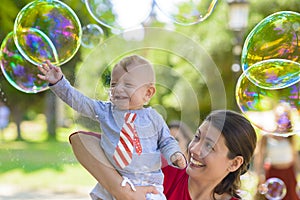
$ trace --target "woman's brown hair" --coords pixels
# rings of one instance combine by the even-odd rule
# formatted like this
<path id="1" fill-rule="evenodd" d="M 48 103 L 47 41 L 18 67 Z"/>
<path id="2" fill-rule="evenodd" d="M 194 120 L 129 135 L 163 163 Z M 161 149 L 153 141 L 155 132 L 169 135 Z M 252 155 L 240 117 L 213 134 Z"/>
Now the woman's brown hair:
<path id="1" fill-rule="evenodd" d="M 220 194 L 227 193 L 234 197 L 239 198 L 238 191 L 241 183 L 240 180 L 240 176 L 248 170 L 254 151 L 256 147 L 257 139 L 256 133 L 253 127 L 249 121 L 242 115 L 236 112 L 227 110 L 219 110 L 211 112 L 207 117 L 206 120 L 212 123 L 212 125 L 216 128 L 221 132 L 225 139 L 225 143 L 228 149 L 229 149 L 228 158 L 232 159 L 237 156 L 242 156 L 244 160 L 243 164 L 235 171 L 230 173 L 216 186 L 214 190 L 214 194 Z"/>

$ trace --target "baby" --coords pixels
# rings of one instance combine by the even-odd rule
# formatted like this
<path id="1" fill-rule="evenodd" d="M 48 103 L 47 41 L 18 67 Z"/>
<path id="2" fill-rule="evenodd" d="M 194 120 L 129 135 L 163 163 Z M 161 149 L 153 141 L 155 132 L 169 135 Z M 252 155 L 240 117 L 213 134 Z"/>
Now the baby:
<path id="1" fill-rule="evenodd" d="M 85 96 L 73 87 L 69 83 L 64 76 L 60 68 L 52 65 L 49 61 L 38 67 L 43 75 L 38 74 L 39 78 L 49 82 L 50 89 L 60 98 L 75 110 L 83 115 L 99 122 L 103 133 L 100 144 L 109 160 L 118 171 L 122 175 L 124 179 L 121 185 L 129 184 L 134 191 L 136 186 L 155 185 L 160 194 L 147 194 L 146 199 L 164 200 L 166 199 L 163 193 L 163 174 L 161 170 L 161 153 L 169 164 L 182 168 L 186 168 L 186 161 L 184 156 L 180 151 L 177 141 L 171 136 L 167 125 L 163 119 L 155 110 L 150 107 L 143 106 L 150 101 L 156 91 L 155 84 L 155 75 L 153 67 L 147 60 L 137 55 L 134 55 L 124 58 L 114 66 L 111 76 L 110 91 L 110 101 L 101 101 L 89 98 Z M 115 199 L 98 183 L 91 193 L 92 200 L 102 199 L 106 200 Z"/>

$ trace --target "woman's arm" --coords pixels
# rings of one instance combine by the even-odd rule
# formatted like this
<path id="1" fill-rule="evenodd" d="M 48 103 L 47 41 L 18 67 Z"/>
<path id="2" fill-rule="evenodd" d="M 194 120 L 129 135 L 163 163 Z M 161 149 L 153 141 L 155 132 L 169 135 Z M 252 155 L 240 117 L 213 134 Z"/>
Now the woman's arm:
<path id="1" fill-rule="evenodd" d="M 258 180 L 258 185 L 259 185 L 265 182 L 265 178 L 264 163 L 264 159 L 266 152 L 266 142 L 267 136 L 262 136 L 262 137 L 258 143 L 257 147 L 255 151 L 254 162 L 254 167 L 256 174 L 257 172 Z"/>
<path id="2" fill-rule="evenodd" d="M 136 187 L 137 191 L 136 192 L 132 191 L 128 183 L 125 187 L 121 187 L 121 183 L 123 179 L 117 171 L 113 167 L 107 159 L 102 149 L 99 144 L 100 139 L 92 135 L 89 135 L 83 132 L 78 132 L 71 135 L 70 138 L 70 142 L 74 153 L 77 159 L 88 172 L 107 190 L 117 199 L 122 200 L 139 200 L 146 199 L 145 197 L 147 193 L 157 193 L 157 192 L 154 186 L 140 187 Z"/>
<path id="3" fill-rule="evenodd" d="M 293 151 L 293 157 L 295 169 L 294 168 L 296 176 L 297 178 L 297 175 L 300 171 L 300 158 L 297 146 L 297 140 L 296 140 L 297 138 L 296 137 L 298 136 L 294 135 L 293 135 L 290 141 L 291 141 L 291 143 Z"/>

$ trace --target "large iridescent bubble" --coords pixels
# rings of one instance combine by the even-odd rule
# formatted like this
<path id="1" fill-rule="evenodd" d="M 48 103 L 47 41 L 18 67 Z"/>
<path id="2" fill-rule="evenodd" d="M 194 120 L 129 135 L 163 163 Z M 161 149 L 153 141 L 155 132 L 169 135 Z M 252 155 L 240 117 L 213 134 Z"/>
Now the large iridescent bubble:
<path id="1" fill-rule="evenodd" d="M 288 136 L 300 132 L 300 75 L 299 48 L 300 14 L 295 12 L 287 11 L 283 11 L 272 14 L 257 24 L 247 37 L 243 47 L 241 62 L 244 73 L 240 77 L 236 86 L 236 97 L 237 103 L 242 112 L 247 116 L 252 123 L 262 130 L 263 133 L 267 133 L 279 136 Z"/>
<path id="2" fill-rule="evenodd" d="M 246 39 L 243 47 L 241 59 L 243 71 L 250 67 L 254 64 L 261 61 L 271 59 L 283 59 L 290 60 L 296 62 L 300 62 L 300 52 L 299 54 L 300 38 L 299 34 L 300 32 L 300 14 L 295 12 L 289 11 L 282 11 L 273 14 L 267 17 L 257 24 L 249 34 Z"/>
<path id="3" fill-rule="evenodd" d="M 40 64 L 46 60 L 50 60 L 53 64 L 60 65 L 64 64 L 72 58 L 80 47 L 81 37 L 82 33 L 80 21 L 74 12 L 65 4 L 58 0 L 36 0 L 26 5 L 17 15 L 14 26 L 14 41 L 19 51 L 27 60 L 36 65 Z"/>
<path id="4" fill-rule="evenodd" d="M 99 23 L 109 28 L 120 30 L 134 28 L 138 26 L 148 18 L 152 10 L 153 0 L 125 0 L 127 1 L 121 0 L 85 0 L 86 7 L 93 18 Z"/>
<path id="5" fill-rule="evenodd" d="M 218 1 L 216 0 L 157 0 L 155 1 L 160 10 L 170 19 L 176 23 L 183 25 L 191 25 L 196 24 L 203 21 L 208 17 L 209 17 Z"/>
<path id="6" fill-rule="evenodd" d="M 281 70 L 281 66 L 277 70 L 275 66 L 268 68 L 267 67 L 263 68 L 259 65 L 254 65 L 247 69 L 240 77 L 236 86 L 236 100 L 238 105 L 241 110 L 248 118 L 251 122 L 265 133 L 281 136 L 289 136 L 300 132 L 300 86 L 299 75 L 300 65 L 294 65 L 291 77 L 289 70 Z M 276 86 L 274 87 L 268 86 L 269 82 L 270 81 Z M 260 85 L 266 85 L 265 89 Z M 294 79 L 293 81 L 289 81 L 289 79 Z M 298 79 L 294 78 L 298 75 Z M 281 86 L 285 85 L 285 87 Z"/>
<path id="7" fill-rule="evenodd" d="M 271 59 L 262 61 L 256 63 L 246 70 L 244 73 L 251 82 L 261 88 L 266 89 L 279 89 L 287 87 L 294 84 L 300 80 L 300 63 L 288 60 L 282 59 Z"/>
<path id="8" fill-rule="evenodd" d="M 23 29 L 17 31 L 17 39 L 16 43 L 19 48 L 23 53 L 22 54 L 27 60 L 32 62 L 34 64 L 39 64 L 43 61 L 48 60 L 52 62 L 53 63 L 57 63 L 58 61 L 58 54 L 54 45 L 48 36 L 38 29 L 34 28 L 23 28 Z"/>
<path id="9" fill-rule="evenodd" d="M 28 93 L 37 93 L 48 89 L 48 82 L 40 80 L 37 76 L 39 72 L 38 68 L 34 65 L 27 61 L 19 52 L 14 42 L 13 37 L 13 31 L 6 36 L 1 45 L 0 52 L 0 63 L 2 72 L 9 83 L 17 89 L 23 92 Z"/>

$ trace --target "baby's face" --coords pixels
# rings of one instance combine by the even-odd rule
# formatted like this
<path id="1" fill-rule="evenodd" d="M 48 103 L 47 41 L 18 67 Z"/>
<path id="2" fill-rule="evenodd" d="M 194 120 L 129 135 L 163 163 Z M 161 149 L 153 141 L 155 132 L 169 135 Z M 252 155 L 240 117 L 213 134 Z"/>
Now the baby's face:
<path id="1" fill-rule="evenodd" d="M 141 109 L 145 103 L 149 100 L 147 96 L 148 89 L 150 86 L 147 76 L 142 69 L 138 67 L 131 69 L 127 72 L 122 68 L 118 66 L 113 69 L 111 77 L 110 94 L 110 99 L 114 105 L 116 105 L 119 109 L 124 110 L 130 110 Z"/>

